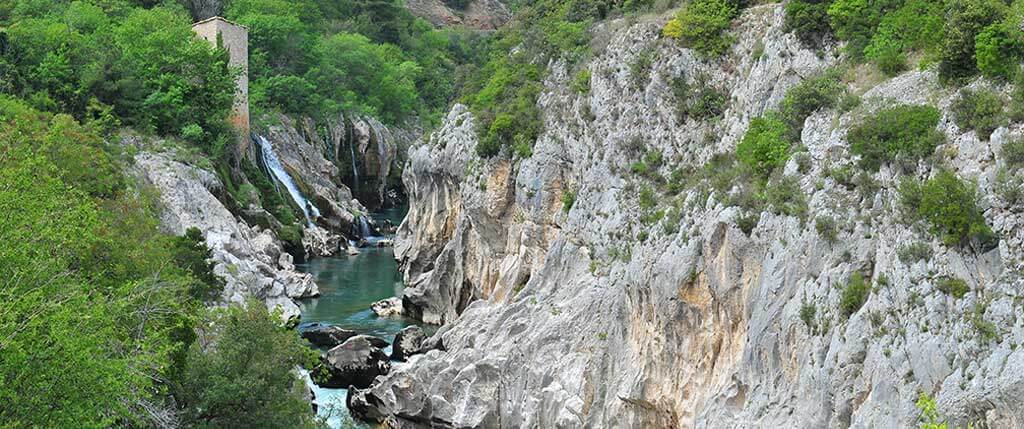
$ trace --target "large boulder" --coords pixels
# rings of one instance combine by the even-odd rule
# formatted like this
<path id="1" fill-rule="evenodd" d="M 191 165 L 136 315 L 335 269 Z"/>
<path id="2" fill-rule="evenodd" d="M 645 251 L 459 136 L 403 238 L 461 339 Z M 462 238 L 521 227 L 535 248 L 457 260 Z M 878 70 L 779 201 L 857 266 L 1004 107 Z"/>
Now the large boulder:
<path id="1" fill-rule="evenodd" d="M 388 347 L 389 343 L 385 340 L 379 337 L 374 336 L 370 335 L 359 335 L 352 338 L 360 338 L 365 340 L 369 342 L 373 346 L 382 349 Z"/>
<path id="2" fill-rule="evenodd" d="M 371 385 L 376 376 L 388 374 L 391 367 L 387 356 L 380 348 L 373 345 L 369 336 L 356 336 L 331 349 L 321 356 L 321 361 L 316 370 L 313 379 L 316 384 L 322 387 L 335 388 L 343 388 L 351 386 L 358 388 L 365 388 Z"/>
<path id="3" fill-rule="evenodd" d="M 396 336 L 392 346 L 391 358 L 400 361 L 404 361 L 410 356 L 424 352 L 423 347 L 426 337 L 422 329 L 418 326 L 408 326 L 400 331 Z"/>
<path id="4" fill-rule="evenodd" d="M 333 347 L 343 343 L 350 338 L 357 336 L 355 331 L 344 329 L 337 326 L 332 326 L 320 324 L 315 324 L 300 329 L 300 333 L 301 337 L 309 341 L 314 345 L 320 347 Z"/>
<path id="5" fill-rule="evenodd" d="M 378 301 L 371 304 L 371 310 L 379 317 L 397 316 L 403 314 L 402 300 L 397 297 L 392 297 Z"/>

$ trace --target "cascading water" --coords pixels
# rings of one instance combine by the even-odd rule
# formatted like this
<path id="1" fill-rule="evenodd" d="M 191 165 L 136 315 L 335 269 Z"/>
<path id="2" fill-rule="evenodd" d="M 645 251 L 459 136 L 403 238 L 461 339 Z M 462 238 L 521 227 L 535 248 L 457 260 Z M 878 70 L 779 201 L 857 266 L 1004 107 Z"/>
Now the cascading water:
<path id="1" fill-rule="evenodd" d="M 359 185 L 359 181 L 358 172 L 356 164 L 356 159 L 354 147 L 354 139 L 349 139 L 350 146 L 351 160 L 353 176 L 353 191 L 358 191 Z"/>
<path id="2" fill-rule="evenodd" d="M 283 167 L 273 150 L 272 146 L 268 140 L 262 136 L 256 136 L 256 141 L 260 148 L 265 164 L 277 181 L 284 185 L 292 199 L 301 209 L 307 221 L 307 225 L 312 226 L 314 219 L 320 216 L 319 210 L 304 197 L 296 184 L 287 172 Z"/>

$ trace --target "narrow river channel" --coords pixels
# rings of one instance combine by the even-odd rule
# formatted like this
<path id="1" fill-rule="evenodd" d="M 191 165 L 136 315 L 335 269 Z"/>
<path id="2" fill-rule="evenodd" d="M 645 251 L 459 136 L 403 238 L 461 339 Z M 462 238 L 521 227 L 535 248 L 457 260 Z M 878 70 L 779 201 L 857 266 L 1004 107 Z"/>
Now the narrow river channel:
<path id="1" fill-rule="evenodd" d="M 392 248 L 362 248 L 359 255 L 312 259 L 304 264 L 296 265 L 299 270 L 313 275 L 321 293 L 320 297 L 300 302 L 302 324 L 318 322 L 381 337 L 390 343 L 401 329 L 416 322 L 400 317 L 379 318 L 370 309 L 370 305 L 376 301 L 394 296 L 401 296 L 403 286 Z M 316 396 L 316 401 L 319 406 L 318 414 L 327 418 L 330 428 L 364 428 L 369 426 L 351 420 L 345 407 L 346 389 L 321 388 L 309 382 Z M 380 223 L 386 219 L 399 226 L 406 210 L 395 208 L 371 216 Z M 384 351 L 390 354 L 390 347 Z"/>

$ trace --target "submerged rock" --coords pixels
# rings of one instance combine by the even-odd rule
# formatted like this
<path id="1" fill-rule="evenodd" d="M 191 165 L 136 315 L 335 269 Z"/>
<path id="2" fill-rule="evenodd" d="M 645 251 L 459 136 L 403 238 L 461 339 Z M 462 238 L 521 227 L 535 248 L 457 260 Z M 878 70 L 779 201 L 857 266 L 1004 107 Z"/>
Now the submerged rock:
<path id="1" fill-rule="evenodd" d="M 402 300 L 397 297 L 392 297 L 378 301 L 371 304 L 371 310 L 379 317 L 383 317 L 398 316 L 403 314 Z"/>
<path id="2" fill-rule="evenodd" d="M 422 329 L 418 326 L 408 326 L 400 331 L 396 336 L 392 346 L 391 358 L 395 360 L 404 361 L 410 356 L 424 352 L 423 347 L 426 336 Z"/>
<path id="3" fill-rule="evenodd" d="M 321 361 L 314 372 L 313 380 L 318 386 L 332 388 L 343 388 L 351 386 L 358 388 L 365 388 L 371 385 L 376 376 L 387 374 L 390 370 L 391 366 L 386 354 L 370 340 L 374 337 L 360 335 L 353 337 L 324 353 L 321 357 Z"/>
<path id="4" fill-rule="evenodd" d="M 314 345 L 320 347 L 333 347 L 343 343 L 350 338 L 357 336 L 355 331 L 344 329 L 337 326 L 315 325 L 301 330 L 300 336 L 309 341 Z"/>

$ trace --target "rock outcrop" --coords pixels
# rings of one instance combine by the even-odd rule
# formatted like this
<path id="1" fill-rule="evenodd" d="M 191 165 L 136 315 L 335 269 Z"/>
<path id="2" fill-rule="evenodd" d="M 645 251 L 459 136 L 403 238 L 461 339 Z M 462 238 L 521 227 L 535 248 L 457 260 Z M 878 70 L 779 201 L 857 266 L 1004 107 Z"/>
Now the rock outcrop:
<path id="1" fill-rule="evenodd" d="M 384 317 L 399 316 L 403 314 L 403 308 L 401 299 L 396 297 L 392 297 L 386 299 L 380 300 L 371 304 L 371 310 L 379 317 Z"/>
<path id="2" fill-rule="evenodd" d="M 299 326 L 300 336 L 314 345 L 318 347 L 333 347 L 343 343 L 349 339 L 358 335 L 355 331 L 350 330 L 334 326 L 330 326 L 317 323 L 306 326 Z"/>
<path id="3" fill-rule="evenodd" d="M 387 355 L 373 342 L 371 337 L 361 335 L 348 339 L 343 343 L 329 350 L 321 356 L 321 362 L 315 371 L 313 379 L 316 384 L 323 387 L 336 388 L 345 388 L 352 386 L 359 388 L 364 388 L 369 386 L 377 376 L 387 374 L 391 367 Z"/>
<path id="4" fill-rule="evenodd" d="M 465 0 L 461 1 L 439 0 L 409 0 L 405 2 L 406 7 L 416 15 L 425 19 L 436 26 L 457 26 L 471 28 L 479 30 L 495 30 L 511 19 L 511 13 L 501 0 Z M 452 5 L 460 2 L 466 4 L 462 9 Z"/>
<path id="5" fill-rule="evenodd" d="M 202 231 L 215 263 L 214 273 L 226 281 L 223 295 L 224 301 L 242 303 L 251 297 L 264 301 L 269 308 L 279 308 L 286 319 L 298 318 L 299 310 L 293 299 L 312 297 L 320 294 L 310 275 L 295 271 L 291 255 L 283 251 L 277 239 L 270 230 L 249 226 L 235 217 L 215 196 L 224 193 L 222 184 L 214 174 L 174 160 L 166 153 L 141 152 L 134 157 L 134 167 L 139 177 L 158 191 L 161 205 L 161 228 L 171 234 L 182 235 L 189 228 L 195 227 Z"/>
<path id="6" fill-rule="evenodd" d="M 404 361 L 415 354 L 424 353 L 423 347 L 426 336 L 423 330 L 418 326 L 408 326 L 397 333 L 392 345 L 392 349 L 391 358 L 400 361 Z"/>
<path id="7" fill-rule="evenodd" d="M 457 105 L 426 143 L 412 149 L 404 178 L 412 206 L 395 245 L 407 285 L 403 296 L 405 313 L 445 326 L 430 339 L 446 347 L 420 354 L 349 398 L 353 414 L 401 428 L 427 424 L 460 427 L 914 427 L 919 413 L 914 404 L 920 392 L 931 394 L 950 423 L 1013 427 L 1024 421 L 1024 407 L 1018 399 L 1024 378 L 1024 320 L 1021 316 L 1024 215 L 996 193 L 999 147 L 1024 131 L 1019 123 L 997 130 L 989 143 L 955 126 L 948 109 L 956 90 L 940 86 L 933 71 L 912 71 L 890 80 L 858 76 L 853 84 L 864 103 L 848 112 L 826 109 L 807 118 L 801 142 L 809 154 L 806 169 L 793 158 L 785 168 L 807 198 L 809 221 L 765 211 L 746 234 L 737 225 L 739 210 L 724 203 L 726 197 L 695 188 L 680 191 L 677 216 L 642 222 L 637 193 L 643 182 L 629 171 L 639 149 L 660 151 L 668 162 L 655 172 L 666 178 L 677 165 L 703 166 L 715 154 L 732 153 L 752 119 L 777 106 L 789 87 L 837 62 L 837 48 L 811 52 L 783 30 L 783 5 L 773 4 L 748 8 L 733 27 L 738 42 L 724 60 L 708 61 L 675 44 L 659 42 L 660 18 L 614 21 L 597 27 L 611 42 L 590 61 L 591 91 L 582 95 L 568 88 L 575 71 L 554 63 L 539 102 L 546 127 L 528 160 L 478 159 L 472 114 Z M 944 114 L 938 128 L 949 138 L 935 155 L 960 176 L 977 179 L 984 216 L 1001 239 L 997 248 L 983 253 L 945 245 L 921 228 L 908 227 L 898 204 L 897 188 L 901 175 L 889 167 L 871 175 L 870 192 L 845 186 L 827 172 L 854 163 L 845 141 L 846 131 L 870 112 L 895 103 L 936 105 Z M 702 74 L 729 95 L 724 115 L 717 121 L 677 120 L 669 78 Z M 877 285 L 859 310 L 844 318 L 839 309 L 843 284 L 857 271 Z M 646 51 L 654 55 L 649 77 L 638 90 L 628 64 Z M 959 300 L 935 289 L 942 275 L 964 279 L 971 290 Z M 840 220 L 839 238 L 832 243 L 819 236 L 812 219 L 818 215 Z M 931 258 L 902 261 L 898 249 L 916 241 L 930 248 Z M 924 178 L 943 167 L 923 162 L 909 175 Z M 566 212 L 563 197 L 569 191 L 576 196 Z"/>
<path id="8" fill-rule="evenodd" d="M 273 144 L 284 167 L 312 194 L 307 197 L 321 209 L 324 225 L 327 229 L 349 233 L 356 220 L 357 214 L 368 213 L 363 204 L 373 210 L 389 207 L 401 202 L 404 197 L 399 186 L 398 179 L 404 159 L 401 155 L 416 137 L 416 131 L 387 127 L 374 118 L 341 114 L 334 119 L 320 123 L 307 119 L 297 120 L 281 115 L 275 117 L 279 125 L 270 126 L 266 131 L 267 138 Z"/>

